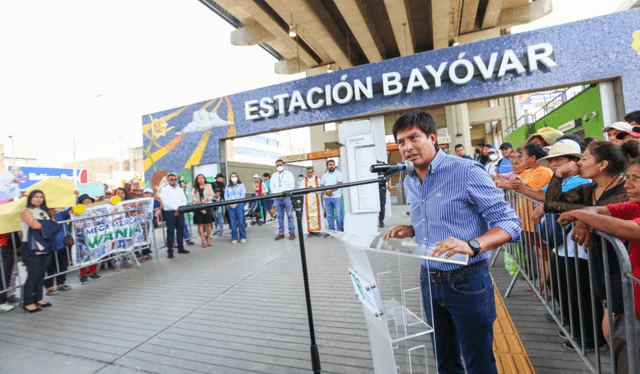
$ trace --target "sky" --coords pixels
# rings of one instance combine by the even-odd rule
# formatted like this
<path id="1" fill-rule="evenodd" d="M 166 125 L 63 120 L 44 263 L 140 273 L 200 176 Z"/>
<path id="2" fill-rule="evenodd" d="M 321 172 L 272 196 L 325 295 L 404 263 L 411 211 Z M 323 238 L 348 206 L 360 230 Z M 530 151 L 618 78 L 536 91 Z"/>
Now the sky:
<path id="1" fill-rule="evenodd" d="M 0 5 L 0 97 L 3 115 L 0 124 L 0 144 L 4 143 L 6 157 L 13 156 L 11 135 L 15 144 L 15 157 L 37 158 L 40 165 L 60 168 L 64 162 L 73 162 L 74 140 L 77 160 L 109 156 L 118 158 L 125 155 L 128 148 L 142 145 L 141 125 L 142 115 L 235 93 L 301 78 L 300 74 L 292 76 L 274 74 L 275 59 L 259 47 L 234 47 L 230 42 L 231 26 L 197 0 L 186 0 L 34 1 L 1 0 Z M 554 0 L 554 12 L 540 20 L 513 29 L 514 33 L 612 13 L 623 0 Z"/>

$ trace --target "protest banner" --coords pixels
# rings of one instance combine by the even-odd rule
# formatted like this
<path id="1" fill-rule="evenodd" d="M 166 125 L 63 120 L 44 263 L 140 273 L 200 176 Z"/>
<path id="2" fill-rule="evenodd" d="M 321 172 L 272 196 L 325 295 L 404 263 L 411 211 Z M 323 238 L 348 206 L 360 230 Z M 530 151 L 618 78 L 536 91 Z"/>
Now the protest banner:
<path id="1" fill-rule="evenodd" d="M 74 216 L 74 219 L 83 219 L 73 222 L 72 228 L 76 242 L 72 249 L 72 256 L 74 263 L 82 267 L 98 262 L 104 258 L 150 245 L 149 233 L 154 215 L 153 206 L 153 198 L 140 198 L 142 199 L 129 200 L 113 205 L 103 205 L 88 206 L 83 214 Z"/>

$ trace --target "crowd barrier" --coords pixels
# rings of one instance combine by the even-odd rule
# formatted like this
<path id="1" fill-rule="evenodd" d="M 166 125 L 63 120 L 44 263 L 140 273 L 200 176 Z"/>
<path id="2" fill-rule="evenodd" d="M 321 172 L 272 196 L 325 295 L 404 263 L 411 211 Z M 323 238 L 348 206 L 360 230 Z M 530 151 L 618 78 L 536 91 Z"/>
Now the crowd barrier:
<path id="1" fill-rule="evenodd" d="M 151 222 L 144 220 L 142 231 L 138 235 L 138 240 L 131 240 L 126 243 L 126 247 L 115 250 L 116 244 L 114 243 L 110 250 L 104 255 L 96 258 L 83 260 L 82 255 L 78 254 L 79 246 L 88 246 L 88 240 L 82 229 L 94 227 L 97 220 L 111 223 L 115 221 L 114 217 L 125 222 L 132 222 L 133 218 L 143 216 L 146 212 L 141 208 L 112 213 L 95 215 L 88 217 L 78 218 L 57 222 L 65 227 L 65 233 L 73 239 L 74 245 L 53 252 L 51 263 L 55 265 L 55 270 L 53 274 L 47 274 L 45 280 L 54 279 L 59 276 L 80 270 L 89 266 L 96 265 L 111 261 L 115 267 L 122 264 L 140 266 L 138 258 L 145 250 L 151 251 L 152 245 L 157 258 L 159 248 L 155 235 L 155 231 Z M 11 233 L 10 246 L 2 248 L 2 255 L 0 259 L 0 294 L 14 292 L 24 284 L 23 274 L 18 270 L 18 256 L 21 240 L 20 232 Z M 124 240 L 114 240 L 116 242 L 124 242 Z"/>
<path id="2" fill-rule="evenodd" d="M 541 202 L 507 189 L 505 196 L 522 220 L 522 242 L 508 244 L 495 251 L 491 267 L 504 249 L 506 264 L 513 278 L 505 294 L 508 298 L 518 279 L 523 279 L 549 312 L 548 318 L 552 318 L 575 350 L 593 373 L 612 372 L 640 373 L 640 355 L 638 349 L 638 339 L 640 335 L 640 319 L 635 318 L 633 283 L 640 284 L 639 280 L 633 277 L 628 250 L 619 238 L 596 230 L 592 232 L 591 246 L 584 249 L 571 239 L 573 224 L 562 227 L 556 224 L 558 216 L 554 214 L 546 214 L 539 225 L 534 224 L 531 219 L 532 212 Z M 609 344 L 610 364 L 602 364 L 602 353 L 606 351 L 606 344 Z M 626 346 L 614 342 L 626 336 Z M 623 310 L 611 310 L 614 302 L 619 309 L 622 304 Z M 606 300 L 613 300 L 608 307 Z M 621 357 L 616 364 L 616 357 Z"/>

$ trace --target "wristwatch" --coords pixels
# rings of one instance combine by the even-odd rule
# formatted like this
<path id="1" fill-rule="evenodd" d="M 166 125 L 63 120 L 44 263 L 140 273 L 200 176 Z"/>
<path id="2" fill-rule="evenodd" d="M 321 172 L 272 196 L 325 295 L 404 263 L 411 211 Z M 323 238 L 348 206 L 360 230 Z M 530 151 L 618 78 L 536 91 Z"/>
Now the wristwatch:
<path id="1" fill-rule="evenodd" d="M 475 257 L 479 254 L 481 250 L 481 246 L 479 242 L 477 240 L 473 239 L 467 242 L 470 247 L 473 251 L 474 253 L 469 257 Z"/>

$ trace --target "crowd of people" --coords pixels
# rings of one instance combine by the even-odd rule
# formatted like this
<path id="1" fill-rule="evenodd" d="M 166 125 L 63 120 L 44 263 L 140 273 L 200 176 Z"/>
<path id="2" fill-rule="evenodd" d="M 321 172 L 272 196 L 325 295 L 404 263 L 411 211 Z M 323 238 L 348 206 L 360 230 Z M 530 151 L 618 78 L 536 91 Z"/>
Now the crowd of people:
<path id="1" fill-rule="evenodd" d="M 626 242 L 631 242 L 629 254 L 634 277 L 640 278 L 640 180 L 640 110 L 628 114 L 623 121 L 610 124 L 602 130 L 607 136 L 607 142 L 596 138 L 583 139 L 548 128 L 530 136 L 522 146 L 514 150 L 508 142 L 500 146 L 502 158 L 490 144 L 477 144 L 477 161 L 483 163 L 497 187 L 515 191 L 543 203 L 534 208 L 530 201 L 519 202 L 518 209 L 522 225 L 522 239 L 533 246 L 537 252 L 540 275 L 535 285 L 543 295 L 556 298 L 562 307 L 562 314 L 576 336 L 574 343 L 560 330 L 559 335 L 565 338 L 563 344 L 567 349 L 584 348 L 587 352 L 605 348 L 607 343 L 614 344 L 619 372 L 626 372 L 626 342 L 620 268 L 613 251 L 608 251 L 613 295 L 606 300 L 603 253 L 600 240 L 591 240 L 593 228 L 614 235 Z M 589 325 L 580 337 L 580 309 L 585 321 L 602 321 L 602 327 L 595 332 Z M 636 317 L 640 319 L 640 288 L 636 285 L 634 289 Z M 607 308 L 614 314 L 613 338 L 609 336 Z M 594 283 L 594 295 L 597 301 L 594 316 L 591 306 L 590 280 Z M 563 239 L 561 227 L 576 221 L 575 227 Z M 596 268 L 593 279 L 589 279 L 589 250 Z M 577 266 L 573 259 L 577 245 Z M 553 315 L 546 315 L 547 320 L 554 321 Z M 552 212 L 558 215 L 557 221 L 553 220 Z"/>
<path id="2" fill-rule="evenodd" d="M 253 175 L 253 190 L 248 190 L 234 171 L 229 174 L 229 183 L 225 185 L 225 176 L 221 173 L 216 174 L 214 182 L 209 182 L 204 174 L 198 174 L 193 180 L 193 187 L 189 195 L 185 189 L 185 185 L 177 173 L 169 173 L 157 192 L 150 188 L 142 188 L 139 179 L 134 179 L 112 190 L 106 183 L 103 196 L 80 195 L 76 190 L 77 204 L 87 207 L 116 196 L 122 201 L 143 198 L 154 198 L 154 212 L 153 229 L 162 221 L 166 226 L 166 246 L 169 259 L 174 258 L 174 248 L 180 255 L 189 253 L 185 245 L 195 245 L 191 238 L 185 214 L 179 212 L 178 208 L 190 204 L 219 202 L 254 196 L 263 196 L 300 188 L 308 188 L 337 185 L 335 189 L 324 192 L 324 205 L 320 193 L 311 193 L 305 196 L 305 231 L 311 236 L 318 236 L 320 231 L 325 228 L 324 212 L 327 212 L 328 228 L 343 231 L 343 211 L 341 194 L 338 186 L 343 180 L 341 172 L 337 170 L 334 160 L 327 161 L 327 171 L 320 177 L 315 177 L 313 167 L 307 167 L 307 176 L 295 181 L 292 172 L 284 170 L 284 162 L 278 159 L 273 177 L 268 173 Z M 69 226 L 56 224 L 73 218 L 74 212 L 73 206 L 62 209 L 48 209 L 44 192 L 35 189 L 26 198 L 28 206 L 19 213 L 21 231 L 0 235 L 1 258 L 0 281 L 0 312 L 8 312 L 15 308 L 14 304 L 20 301 L 14 290 L 5 291 L 16 286 L 17 270 L 13 260 L 17 255 L 27 267 L 27 278 L 23 286 L 22 299 L 25 312 L 35 313 L 53 305 L 43 300 L 43 296 L 53 296 L 72 289 L 66 283 L 70 262 L 70 247 L 74 244 Z M 284 238 L 286 220 L 290 241 L 295 238 L 295 226 L 291 198 L 278 197 L 254 202 L 246 212 L 244 203 L 217 206 L 194 212 L 192 221 L 197 227 L 203 248 L 212 246 L 212 236 L 224 236 L 225 216 L 229 227 L 232 244 L 247 242 L 245 219 L 248 215 L 259 225 L 278 219 L 278 233 L 275 240 Z M 152 258 L 150 248 L 145 247 L 139 253 L 114 255 L 107 261 L 78 269 L 79 283 L 83 285 L 102 278 L 98 270 L 110 268 L 118 273 L 123 267 L 135 267 L 134 254 L 143 262 Z M 34 233 L 41 237 L 48 238 L 41 243 L 51 243 L 51 249 L 32 250 L 33 246 L 29 241 Z M 45 234 L 53 229 L 49 226 L 58 228 L 50 238 Z"/>

